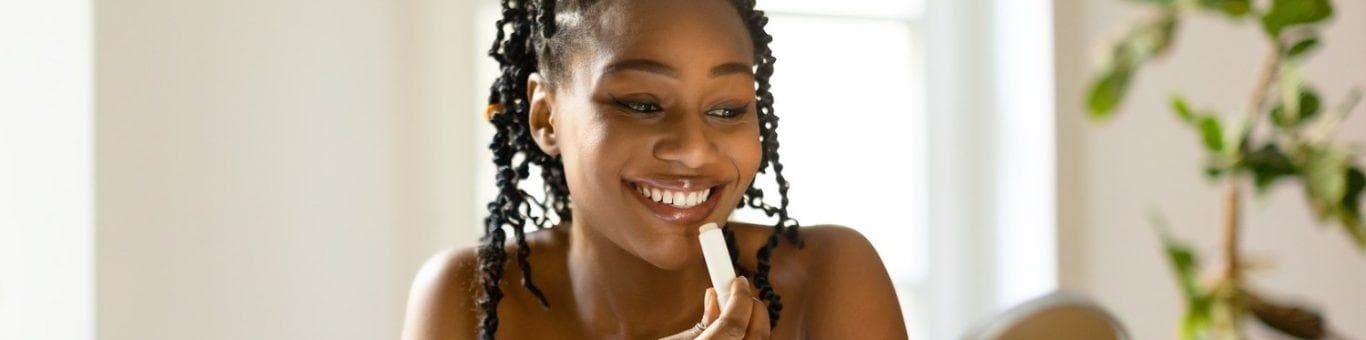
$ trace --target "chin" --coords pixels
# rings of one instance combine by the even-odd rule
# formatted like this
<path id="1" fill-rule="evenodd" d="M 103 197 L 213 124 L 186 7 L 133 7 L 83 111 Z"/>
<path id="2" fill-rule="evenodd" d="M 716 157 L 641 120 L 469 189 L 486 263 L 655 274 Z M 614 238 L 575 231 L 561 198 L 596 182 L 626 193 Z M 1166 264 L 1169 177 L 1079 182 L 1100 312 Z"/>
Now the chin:
<path id="1" fill-rule="evenodd" d="M 669 235 L 666 239 L 647 246 L 638 253 L 642 259 L 661 269 L 673 271 L 682 269 L 692 265 L 697 265 L 702 263 L 700 259 L 700 246 L 696 238 L 682 235 Z"/>

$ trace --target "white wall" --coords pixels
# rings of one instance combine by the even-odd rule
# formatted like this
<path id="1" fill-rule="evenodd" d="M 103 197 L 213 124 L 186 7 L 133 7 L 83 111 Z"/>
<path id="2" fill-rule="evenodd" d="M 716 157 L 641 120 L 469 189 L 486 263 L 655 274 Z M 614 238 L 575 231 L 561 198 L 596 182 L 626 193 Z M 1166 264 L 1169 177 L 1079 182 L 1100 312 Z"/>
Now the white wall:
<path id="1" fill-rule="evenodd" d="M 492 40 L 493 15 L 496 1 L 474 0 L 407 0 L 409 4 L 405 15 L 410 45 L 404 66 L 409 78 L 404 91 L 408 99 L 408 149 L 412 152 L 411 177 L 406 184 L 412 191 L 412 223 L 421 227 L 415 235 L 414 255 L 419 262 L 438 250 L 457 244 L 470 244 L 483 235 L 484 200 L 476 199 L 479 186 L 480 176 L 493 173 L 487 149 L 491 136 L 482 134 L 488 125 L 482 115 L 488 87 L 497 71 L 496 65 L 485 69 L 478 67 L 481 63 L 494 63 L 492 59 L 477 51 L 486 51 Z"/>
<path id="2" fill-rule="evenodd" d="M 449 243 L 451 226 L 473 220 L 466 179 L 471 177 L 465 149 L 447 142 L 468 135 L 468 125 L 447 115 L 462 115 L 473 100 L 457 65 L 470 59 L 454 51 L 468 51 L 468 1 L 287 1 L 265 0 L 209 1 L 112 0 L 96 4 L 96 235 L 97 331 L 100 339 L 378 339 L 397 337 L 408 285 L 422 258 Z"/>
<path id="3" fill-rule="evenodd" d="M 1172 338 L 1184 306 L 1147 216 L 1150 211 L 1162 211 L 1174 225 L 1176 232 L 1197 246 L 1211 268 L 1218 268 L 1218 230 L 1221 190 L 1204 179 L 1199 170 L 1203 157 L 1194 134 L 1177 122 L 1166 103 L 1172 90 L 1182 90 L 1196 106 L 1233 114 L 1246 102 L 1259 64 L 1269 48 L 1253 25 L 1234 25 L 1219 16 L 1184 22 L 1173 55 L 1144 69 L 1132 87 L 1122 113 L 1111 123 L 1101 127 L 1086 121 L 1081 106 L 1085 83 L 1095 68 L 1100 44 L 1120 34 L 1124 23 L 1142 14 L 1141 6 L 1114 0 L 1060 0 L 1055 3 L 1058 85 L 1060 276 L 1062 287 L 1090 292 L 1119 315 L 1138 339 Z M 1273 269 L 1248 274 L 1254 286 L 1308 301 L 1324 309 L 1334 329 L 1354 337 L 1366 335 L 1366 253 L 1358 251 L 1337 227 L 1315 225 L 1298 188 L 1285 186 L 1260 199 L 1246 199 L 1243 249 L 1249 258 L 1274 261 Z M 1304 74 L 1330 103 L 1338 103 L 1352 85 L 1366 85 L 1366 2 L 1336 1 L 1338 17 L 1325 34 L 1326 47 L 1312 59 Z M 1366 115 L 1360 106 L 1339 135 L 1344 139 L 1366 144 Z"/>
<path id="4" fill-rule="evenodd" d="M 44 339 L 63 340 L 90 339 L 94 333 L 92 218 L 92 129 L 91 6 L 87 0 L 0 2 L 0 84 L 0 339 Z"/>

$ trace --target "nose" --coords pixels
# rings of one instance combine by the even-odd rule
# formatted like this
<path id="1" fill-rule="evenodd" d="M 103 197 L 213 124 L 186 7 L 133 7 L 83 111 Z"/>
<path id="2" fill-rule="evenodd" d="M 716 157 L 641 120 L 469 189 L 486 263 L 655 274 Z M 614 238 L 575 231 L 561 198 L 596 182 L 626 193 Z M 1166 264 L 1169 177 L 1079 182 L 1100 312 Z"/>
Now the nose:
<path id="1" fill-rule="evenodd" d="M 718 156 L 719 151 L 707 126 L 700 114 L 688 114 L 677 116 L 664 126 L 665 137 L 658 141 L 654 148 L 654 157 L 673 163 L 689 169 L 698 169 L 715 160 Z"/>

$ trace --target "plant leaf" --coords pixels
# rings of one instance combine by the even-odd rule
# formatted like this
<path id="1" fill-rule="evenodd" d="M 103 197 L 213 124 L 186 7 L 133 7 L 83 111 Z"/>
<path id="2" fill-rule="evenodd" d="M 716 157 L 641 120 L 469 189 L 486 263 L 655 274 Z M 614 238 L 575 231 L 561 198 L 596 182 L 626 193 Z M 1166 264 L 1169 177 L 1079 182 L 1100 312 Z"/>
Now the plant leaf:
<path id="1" fill-rule="evenodd" d="M 1164 251 L 1177 277 L 1179 287 L 1183 295 L 1189 300 L 1205 296 L 1203 289 L 1198 281 L 1199 259 L 1193 250 L 1183 242 L 1170 235 L 1170 226 L 1162 216 L 1157 214 L 1151 214 L 1150 220 L 1162 243 Z"/>
<path id="2" fill-rule="evenodd" d="M 1127 51 L 1127 55 L 1137 64 L 1148 61 L 1152 58 L 1166 53 L 1172 45 L 1177 25 L 1176 10 L 1163 10 L 1157 16 L 1141 24 L 1128 34 L 1119 47 Z"/>
<path id="3" fill-rule="evenodd" d="M 1366 250 L 1366 226 L 1363 226 L 1361 221 L 1360 198 L 1366 188 L 1366 176 L 1361 169 L 1354 165 L 1347 169 L 1346 188 L 1339 211 L 1340 221 L 1348 234 L 1353 237 L 1354 241 L 1360 249 Z"/>
<path id="4" fill-rule="evenodd" d="M 1208 306 L 1202 309 L 1197 308 L 1195 304 L 1188 303 L 1187 310 L 1184 314 L 1179 332 L 1180 340 L 1198 340 L 1208 338 L 1208 332 L 1210 325 Z"/>
<path id="5" fill-rule="evenodd" d="M 1225 173 L 1225 169 L 1211 159 L 1203 168 L 1202 171 L 1204 173 L 1208 180 L 1213 181 L 1218 179 L 1222 177 Z"/>
<path id="6" fill-rule="evenodd" d="M 1206 149 L 1212 153 L 1216 154 L 1222 151 L 1224 146 L 1223 139 L 1223 132 L 1217 116 L 1210 114 L 1199 116 L 1197 123 Z"/>
<path id="7" fill-rule="evenodd" d="M 1121 63 L 1112 65 L 1102 72 L 1100 76 L 1094 81 L 1089 93 L 1087 103 L 1091 119 L 1100 120 L 1108 119 L 1113 111 L 1121 101 L 1126 92 L 1132 70 L 1132 65 Z"/>
<path id="8" fill-rule="evenodd" d="M 1091 83 L 1088 93 L 1086 103 L 1089 115 L 1094 120 L 1104 120 L 1110 118 L 1111 114 L 1122 102 L 1135 71 L 1145 62 L 1152 58 L 1163 54 L 1170 49 L 1177 24 L 1176 10 L 1168 8 L 1157 12 L 1158 16 L 1139 24 L 1113 45 L 1105 67 Z"/>
<path id="9" fill-rule="evenodd" d="M 1160 215 L 1154 214 L 1150 219 L 1162 242 L 1164 251 L 1175 274 L 1182 294 L 1187 303 L 1187 307 L 1183 317 L 1180 333 L 1182 339 L 1200 339 L 1209 328 L 1211 307 L 1211 296 L 1207 293 L 1198 280 L 1199 264 L 1197 256 L 1189 246 L 1171 236 L 1167 230 L 1171 229 Z"/>
<path id="10" fill-rule="evenodd" d="M 1344 152 L 1327 147 L 1312 149 L 1306 154 L 1306 158 L 1302 166 L 1306 189 L 1312 205 L 1321 220 L 1333 215 L 1346 196 L 1348 180 L 1348 169 L 1346 165 L 1346 156 Z"/>
<path id="11" fill-rule="evenodd" d="M 1228 16 L 1234 18 L 1239 18 L 1249 13 L 1251 9 L 1251 0 L 1200 0 L 1199 5 L 1204 8 L 1219 11 Z"/>
<path id="12" fill-rule="evenodd" d="M 1322 104 L 1319 96 L 1313 89 L 1306 86 L 1307 87 L 1302 87 L 1299 95 L 1298 116 L 1298 120 L 1301 122 L 1308 120 L 1320 112 Z"/>
<path id="13" fill-rule="evenodd" d="M 1332 16 L 1333 10 L 1331 3 L 1327 0 L 1272 0 L 1270 8 L 1261 18 L 1263 30 L 1273 37 L 1278 37 L 1284 28 L 1295 25 L 1316 23 L 1324 20 Z"/>
<path id="14" fill-rule="evenodd" d="M 1310 36 L 1293 44 L 1289 49 L 1287 49 L 1285 54 L 1287 58 L 1294 59 L 1298 58 L 1307 52 L 1317 47 L 1320 42 L 1318 37 L 1314 36 Z"/>
<path id="15" fill-rule="evenodd" d="M 1184 97 L 1178 94 L 1173 94 L 1171 100 L 1171 104 L 1178 117 L 1184 122 L 1188 124 L 1193 124 L 1195 120 L 1195 114 L 1190 109 Z"/>
<path id="16" fill-rule="evenodd" d="M 1272 109 L 1271 116 L 1273 123 L 1278 127 L 1285 129 L 1297 127 L 1309 120 L 1322 111 L 1322 102 L 1316 91 L 1307 86 L 1300 86 L 1298 95 L 1295 103 L 1279 103 Z M 1293 114 L 1285 112 L 1287 106 L 1294 107 L 1296 112 Z"/>
<path id="17" fill-rule="evenodd" d="M 1183 294 L 1188 299 L 1194 299 L 1203 295 L 1197 279 L 1198 273 L 1198 260 L 1192 250 L 1186 245 L 1168 236 L 1163 236 L 1164 249 L 1173 268 L 1176 273 L 1178 281 Z"/>
<path id="18" fill-rule="evenodd" d="M 1244 292 L 1243 303 L 1253 314 L 1262 323 L 1282 333 L 1303 339 L 1316 339 L 1323 338 L 1326 334 L 1325 320 L 1321 314 L 1305 307 L 1268 301 L 1257 294 L 1250 292 Z"/>
<path id="19" fill-rule="evenodd" d="M 1245 154 L 1239 167 L 1252 173 L 1257 192 L 1264 193 L 1274 181 L 1281 178 L 1298 174 L 1298 169 L 1290 158 L 1275 144 L 1266 144 L 1255 151 Z"/>

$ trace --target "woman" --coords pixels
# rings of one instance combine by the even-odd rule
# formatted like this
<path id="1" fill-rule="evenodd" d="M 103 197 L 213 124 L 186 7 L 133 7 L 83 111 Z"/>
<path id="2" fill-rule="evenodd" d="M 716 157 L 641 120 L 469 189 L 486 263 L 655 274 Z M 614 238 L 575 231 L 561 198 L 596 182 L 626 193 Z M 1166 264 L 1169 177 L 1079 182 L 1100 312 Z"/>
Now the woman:
<path id="1" fill-rule="evenodd" d="M 640 338 L 719 339 L 879 339 L 907 337 L 895 293 L 880 259 L 867 240 L 851 229 L 832 226 L 800 228 L 787 212 L 787 183 L 782 174 L 769 79 L 774 69 L 765 17 L 750 0 L 505 0 L 492 55 L 503 69 L 492 89 L 487 117 L 498 129 L 491 146 L 497 168 L 498 199 L 488 205 L 487 234 L 478 248 L 457 248 L 435 256 L 425 264 L 411 288 L 404 339 L 565 339 Z M 717 302 L 698 246 L 697 227 L 710 221 L 723 225 L 738 274 L 728 303 Z M 779 220 L 770 227 L 727 221 L 732 209 L 749 206 Z M 771 170 L 778 183 L 778 206 L 766 205 L 763 191 L 753 184 L 757 174 Z M 541 168 L 546 200 L 538 201 L 517 186 L 530 175 L 530 164 Z M 527 223 L 538 226 L 535 232 L 523 233 Z"/>

